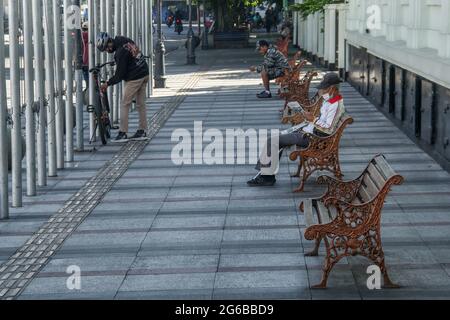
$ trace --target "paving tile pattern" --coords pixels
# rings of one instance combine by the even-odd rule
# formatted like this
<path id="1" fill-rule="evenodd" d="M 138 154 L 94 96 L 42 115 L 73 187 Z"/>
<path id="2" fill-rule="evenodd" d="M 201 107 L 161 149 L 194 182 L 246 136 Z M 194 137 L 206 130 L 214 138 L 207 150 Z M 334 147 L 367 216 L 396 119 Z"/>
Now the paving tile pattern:
<path id="1" fill-rule="evenodd" d="M 18 299 L 335 299 L 450 299 L 450 176 L 356 91 L 345 83 L 341 88 L 348 112 L 356 119 L 343 136 L 340 152 L 342 167 L 346 180 L 358 176 L 375 154 L 384 153 L 394 169 L 405 177 L 405 183 L 393 189 L 385 204 L 382 217 L 382 239 L 391 278 L 402 286 L 399 290 L 369 290 L 366 285 L 368 261 L 359 257 L 344 258 L 331 273 L 328 290 L 311 290 L 310 285 L 320 282 L 324 251 L 322 246 L 320 257 L 304 257 L 303 253 L 312 249 L 313 243 L 304 240 L 305 222 L 297 207 L 303 199 L 321 195 L 324 190 L 311 177 L 303 194 L 291 193 L 299 181 L 290 177 L 297 167 L 284 154 L 276 186 L 269 188 L 247 188 L 246 183 L 256 172 L 250 164 L 214 165 L 175 165 L 171 160 L 173 130 L 183 128 L 192 132 L 194 121 L 203 121 L 204 129 L 251 128 L 280 128 L 278 109 L 283 105 L 279 99 L 257 100 L 255 94 L 262 88 L 256 75 L 248 73 L 247 67 L 261 60 L 252 50 L 215 50 L 197 53 L 199 64 L 209 66 L 167 122 L 101 201 L 59 248 L 21 293 Z M 110 149 L 60 183 L 40 202 L 32 205 L 35 215 L 44 217 L 46 211 L 59 207 L 58 200 L 77 192 L 82 185 L 77 184 L 103 165 L 102 160 L 113 156 L 118 150 Z M 36 221 L 28 218 L 32 213 L 23 212 L 16 221 L 0 226 L 0 251 L 28 240 L 36 226 Z M 183 75 L 192 72 L 192 67 L 182 65 L 184 51 L 168 60 L 169 88 L 157 92 L 165 99 L 152 98 L 150 103 L 160 109 L 187 80 Z M 82 290 L 68 290 L 66 268 L 73 264 L 82 269 Z M 0 259 L 9 260 L 5 253 Z"/>
<path id="2" fill-rule="evenodd" d="M 11 300 L 18 296 L 28 284 L 48 262 L 51 257 L 103 199 L 113 186 L 127 170 L 156 135 L 164 124 L 186 97 L 186 92 L 195 87 L 201 74 L 196 72 L 169 102 L 160 109 L 149 121 L 148 141 L 127 142 L 117 154 L 100 169 L 96 175 L 92 178 L 76 193 L 72 196 L 58 212 L 54 215 L 9 259 L 0 266 L 0 299 Z"/>

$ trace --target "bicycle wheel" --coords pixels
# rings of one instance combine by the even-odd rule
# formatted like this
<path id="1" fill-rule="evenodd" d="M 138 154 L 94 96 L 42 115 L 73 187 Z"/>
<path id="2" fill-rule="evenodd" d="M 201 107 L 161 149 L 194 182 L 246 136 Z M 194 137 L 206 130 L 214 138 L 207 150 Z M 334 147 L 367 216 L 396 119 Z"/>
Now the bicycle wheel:
<path id="1" fill-rule="evenodd" d="M 107 130 L 105 126 L 105 124 L 101 118 L 100 121 L 98 123 L 100 137 L 103 145 L 107 145 L 108 140 L 107 135 Z"/>
<path id="2" fill-rule="evenodd" d="M 95 112 L 96 120 L 99 131 L 100 138 L 102 142 L 103 145 L 107 145 L 107 128 L 105 124 L 104 117 L 103 106 L 102 95 L 98 89 L 97 91 L 97 97 L 98 97 L 96 106 L 95 107 Z"/>

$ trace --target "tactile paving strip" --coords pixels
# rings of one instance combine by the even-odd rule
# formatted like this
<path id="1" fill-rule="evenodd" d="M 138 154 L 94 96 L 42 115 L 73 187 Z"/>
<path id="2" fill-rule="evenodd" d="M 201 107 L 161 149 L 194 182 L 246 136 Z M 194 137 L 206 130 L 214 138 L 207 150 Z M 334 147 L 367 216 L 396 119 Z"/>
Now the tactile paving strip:
<path id="1" fill-rule="evenodd" d="M 142 152 L 186 97 L 187 93 L 194 88 L 200 79 L 202 73 L 201 71 L 192 75 L 184 85 L 149 121 L 148 141 L 129 142 L 108 162 L 100 169 L 98 173 L 85 184 L 77 193 L 72 196 L 58 212 L 54 215 L 12 256 L 0 267 L 0 300 L 11 300 L 16 299 L 32 280 L 45 266 L 49 261 L 51 257 L 60 247 L 63 243 L 79 226 L 101 201 Z"/>

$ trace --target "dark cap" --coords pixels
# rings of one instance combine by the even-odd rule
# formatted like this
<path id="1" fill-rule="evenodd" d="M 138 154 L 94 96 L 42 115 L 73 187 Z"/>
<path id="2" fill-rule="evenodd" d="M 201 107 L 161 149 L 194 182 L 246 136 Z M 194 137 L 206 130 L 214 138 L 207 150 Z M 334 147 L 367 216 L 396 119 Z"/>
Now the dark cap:
<path id="1" fill-rule="evenodd" d="M 262 46 L 269 47 L 269 42 L 268 42 L 265 40 L 259 40 L 258 42 L 257 40 L 256 47 L 257 52 Z"/>
<path id="2" fill-rule="evenodd" d="M 329 73 L 325 75 L 323 80 L 319 85 L 317 88 L 318 89 L 326 89 L 332 86 L 342 83 L 342 81 L 338 75 L 339 74 L 333 73 Z"/>

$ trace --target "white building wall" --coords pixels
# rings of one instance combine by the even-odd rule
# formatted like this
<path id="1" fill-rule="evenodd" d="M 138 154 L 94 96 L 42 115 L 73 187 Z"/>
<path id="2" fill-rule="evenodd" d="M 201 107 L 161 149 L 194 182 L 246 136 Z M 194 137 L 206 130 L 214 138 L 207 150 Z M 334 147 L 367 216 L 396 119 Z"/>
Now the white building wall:
<path id="1" fill-rule="evenodd" d="M 370 53 L 439 84 L 450 88 L 450 0 L 348 0 L 348 4 L 334 5 L 327 6 L 323 18 L 319 12 L 315 17 L 310 16 L 305 22 L 300 16 L 297 20 L 297 44 L 304 49 L 315 54 L 319 57 L 324 57 L 325 61 L 333 60 L 333 43 L 338 40 L 339 52 L 338 68 L 344 68 L 343 63 L 349 59 L 340 52 L 346 48 L 346 43 L 359 47 L 367 48 Z M 345 17 L 344 30 L 339 30 L 339 39 L 335 39 L 334 26 L 330 23 L 335 10 L 339 10 L 340 23 L 342 27 L 342 17 Z M 371 14 L 367 10 L 374 8 L 380 12 L 378 27 L 368 30 L 368 22 Z M 326 32 L 321 32 L 322 27 Z M 295 0 L 299 3 L 303 0 Z"/>
<path id="2" fill-rule="evenodd" d="M 320 59 L 324 59 L 324 40 L 325 42 L 324 33 L 324 27 L 325 29 L 324 20 L 324 14 L 322 13 L 317 13 L 318 31 L 318 56 Z"/>
<path id="3" fill-rule="evenodd" d="M 368 52 L 437 83 L 450 88 L 450 0 L 349 0 L 348 6 L 346 38 L 349 44 L 367 48 Z M 381 11 L 379 28 L 371 29 L 369 33 L 366 32 L 368 18 L 367 9 L 373 5 L 378 7 Z"/>

